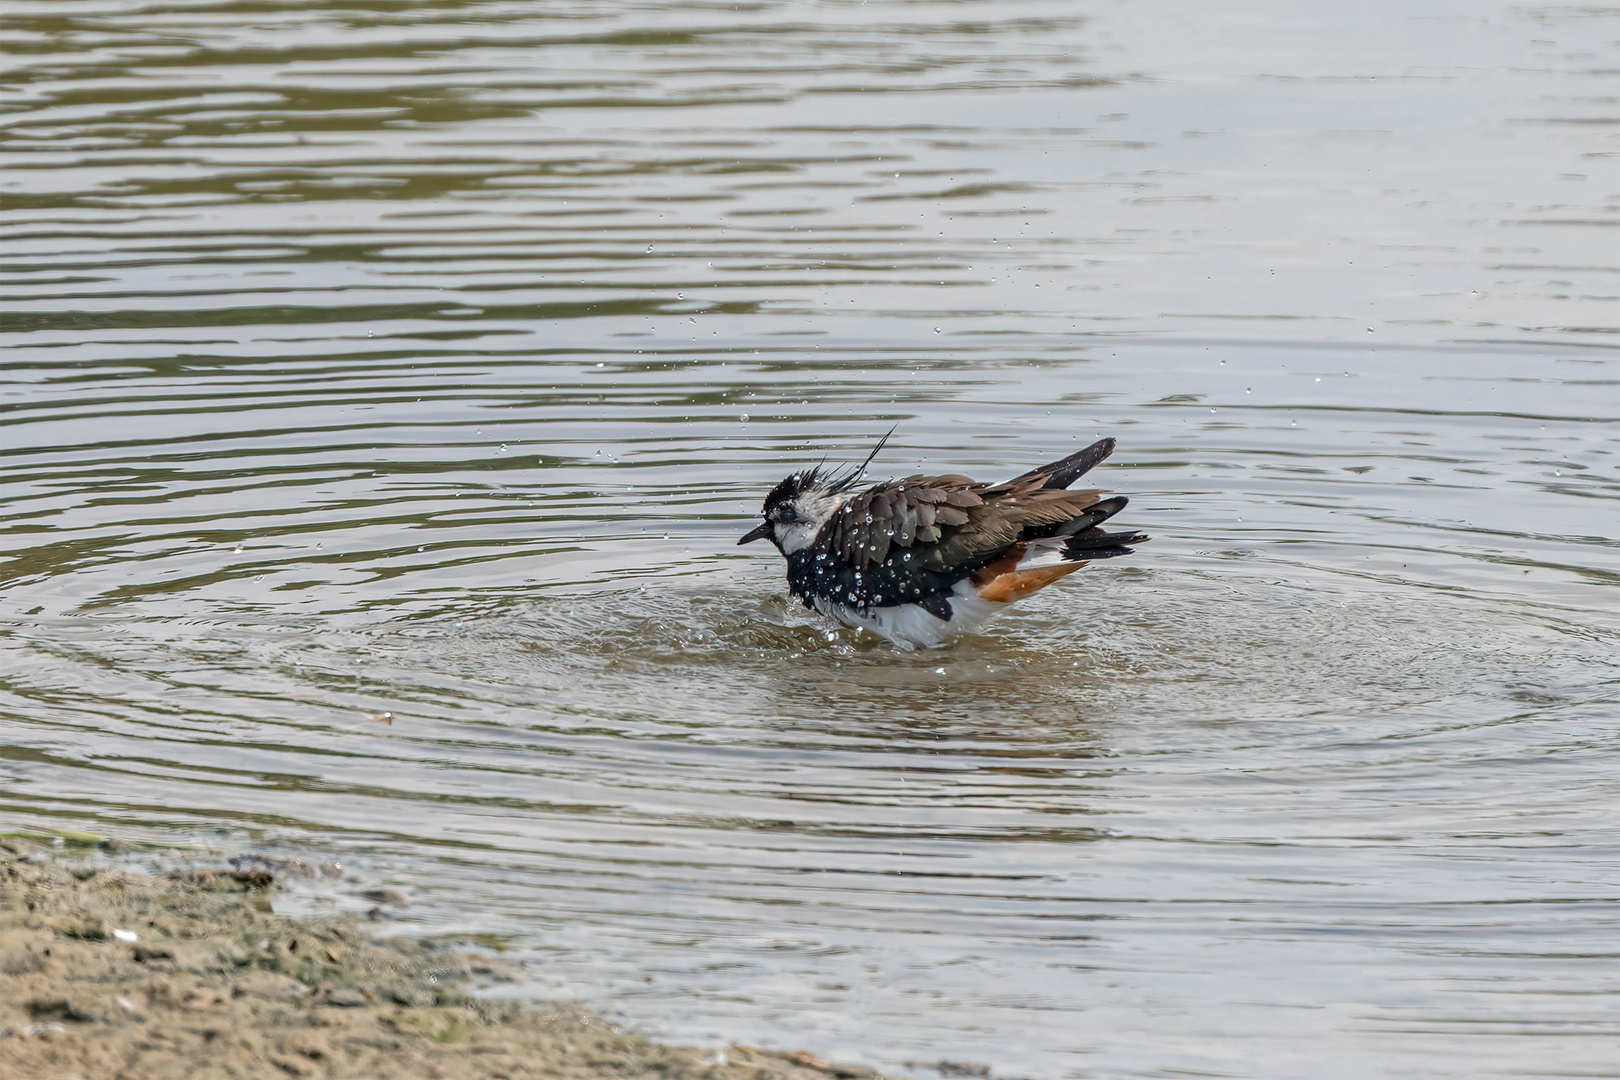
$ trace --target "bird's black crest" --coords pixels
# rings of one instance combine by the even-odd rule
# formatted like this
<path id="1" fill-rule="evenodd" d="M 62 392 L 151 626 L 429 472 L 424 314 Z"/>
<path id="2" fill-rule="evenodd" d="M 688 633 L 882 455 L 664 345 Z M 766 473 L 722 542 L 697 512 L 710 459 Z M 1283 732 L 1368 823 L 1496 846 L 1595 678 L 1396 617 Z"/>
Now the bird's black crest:
<path id="1" fill-rule="evenodd" d="M 772 510 L 794 499 L 816 484 L 819 478 L 820 469 L 811 469 L 803 472 L 792 474 L 777 484 L 767 496 L 763 504 L 764 514 L 769 515 Z"/>
<path id="2" fill-rule="evenodd" d="M 860 482 L 864 476 L 868 467 L 897 429 L 898 425 L 895 425 L 880 439 L 874 448 L 860 464 L 844 474 L 830 477 L 824 482 L 831 492 L 843 492 Z M 812 470 L 812 477 L 819 480 L 819 470 Z"/>
<path id="3" fill-rule="evenodd" d="M 897 425 L 880 439 L 876 446 L 860 464 L 841 474 L 836 473 L 828 474 L 819 466 L 790 475 L 775 486 L 765 499 L 763 509 L 767 516 L 775 508 L 796 498 L 811 488 L 820 487 L 831 493 L 840 493 L 856 485 L 864 476 L 867 468 L 897 429 Z"/>

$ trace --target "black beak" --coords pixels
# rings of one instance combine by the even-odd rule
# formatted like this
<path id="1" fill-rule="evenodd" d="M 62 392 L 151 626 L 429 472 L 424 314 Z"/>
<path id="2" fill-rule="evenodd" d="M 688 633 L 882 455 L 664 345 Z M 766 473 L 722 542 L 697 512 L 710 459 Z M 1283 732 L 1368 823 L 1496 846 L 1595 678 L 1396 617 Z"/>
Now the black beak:
<path id="1" fill-rule="evenodd" d="M 739 539 L 737 543 L 740 545 L 746 544 L 759 539 L 769 537 L 771 530 L 770 522 L 764 522 L 757 526 Z"/>

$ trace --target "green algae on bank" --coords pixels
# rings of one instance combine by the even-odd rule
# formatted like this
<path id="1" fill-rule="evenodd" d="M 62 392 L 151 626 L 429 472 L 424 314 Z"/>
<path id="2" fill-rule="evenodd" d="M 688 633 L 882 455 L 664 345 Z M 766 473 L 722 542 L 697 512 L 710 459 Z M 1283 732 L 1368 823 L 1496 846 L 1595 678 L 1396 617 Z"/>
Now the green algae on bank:
<path id="1" fill-rule="evenodd" d="M 783 1054 L 734 1046 L 719 1051 L 667 1046 L 616 1032 L 600 1018 L 569 1006 L 540 1008 L 473 997 L 461 985 L 485 960 L 432 943 L 373 940 L 359 919 L 291 919 L 272 912 L 267 876 L 230 872 L 179 872 L 161 877 L 45 854 L 11 838 L 0 842 L 0 1080 L 79 1077 L 112 1080 L 191 1080 L 199 1076 L 252 1080 L 269 1077 L 512 1080 L 585 1080 L 657 1077 L 661 1080 L 816 1080 L 876 1077 L 868 1070 L 827 1065 L 805 1052 Z"/>

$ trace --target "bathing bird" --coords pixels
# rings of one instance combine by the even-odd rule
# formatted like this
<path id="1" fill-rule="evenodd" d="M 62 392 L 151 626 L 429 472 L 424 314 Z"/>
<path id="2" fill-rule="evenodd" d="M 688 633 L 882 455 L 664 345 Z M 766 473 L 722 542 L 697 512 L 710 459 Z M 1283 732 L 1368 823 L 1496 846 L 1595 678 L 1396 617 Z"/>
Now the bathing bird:
<path id="1" fill-rule="evenodd" d="M 890 437 L 886 434 L 863 464 L 841 474 L 816 467 L 795 472 L 776 485 L 763 501 L 762 522 L 739 539 L 739 545 L 768 538 L 786 559 L 789 591 L 807 607 L 845 626 L 873 631 L 904 651 L 937 646 L 949 636 L 978 629 L 1017 600 L 1037 592 L 1094 560 L 1123 556 L 1149 537 L 1137 532 L 1104 532 L 1099 526 L 1128 505 L 1125 496 L 1103 497 L 1097 490 L 1068 490 L 1068 486 L 1113 452 L 1116 440 L 1106 437 L 1073 454 L 993 486 L 961 475 L 913 476 L 859 488 L 867 468 Z"/>

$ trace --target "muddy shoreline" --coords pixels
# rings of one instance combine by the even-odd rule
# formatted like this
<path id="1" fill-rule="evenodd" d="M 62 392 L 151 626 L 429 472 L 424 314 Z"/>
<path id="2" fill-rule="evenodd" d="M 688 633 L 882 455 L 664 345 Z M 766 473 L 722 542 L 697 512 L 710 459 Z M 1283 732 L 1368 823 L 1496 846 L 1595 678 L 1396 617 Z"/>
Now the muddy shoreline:
<path id="1" fill-rule="evenodd" d="M 0 837 L 0 1080 L 195 1080 L 199 1078 L 347 1078 L 555 1080 L 656 1077 L 662 1080 L 877 1080 L 870 1070 L 829 1064 L 804 1051 L 782 1053 L 737 1046 L 715 1049 L 668 1046 L 615 1031 L 607 1022 L 579 1008 L 534 1006 L 477 997 L 468 991 L 480 977 L 500 978 L 500 958 L 426 942 L 375 937 L 376 927 L 361 916 L 298 918 L 275 914 L 279 866 L 254 858 L 197 857 L 187 868 L 152 874 L 92 856 L 105 844 Z"/>

